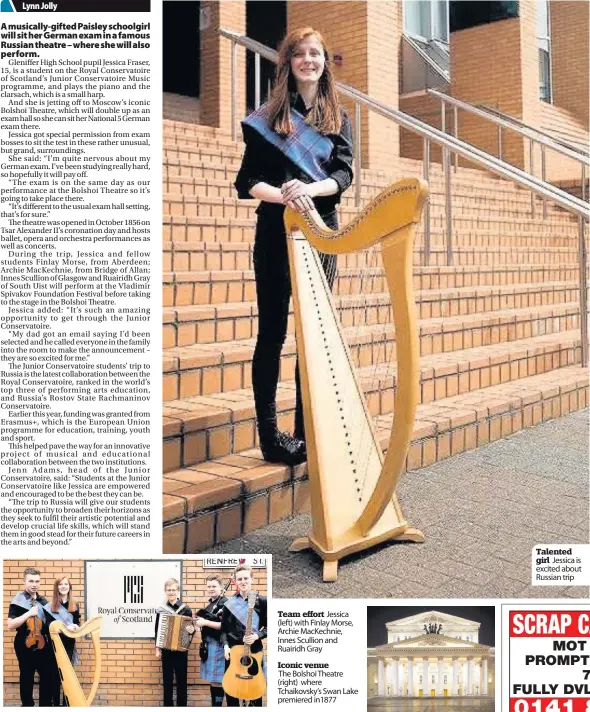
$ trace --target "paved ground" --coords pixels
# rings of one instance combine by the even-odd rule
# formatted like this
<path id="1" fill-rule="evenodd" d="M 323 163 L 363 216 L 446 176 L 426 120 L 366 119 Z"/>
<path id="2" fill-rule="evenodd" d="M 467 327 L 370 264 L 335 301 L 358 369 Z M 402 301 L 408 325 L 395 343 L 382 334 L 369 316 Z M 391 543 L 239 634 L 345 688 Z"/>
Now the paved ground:
<path id="1" fill-rule="evenodd" d="M 493 712 L 495 705 L 494 697 L 486 698 L 414 698 L 410 699 L 396 698 L 373 698 L 368 701 L 368 709 L 372 712 L 453 712 L 457 710 L 461 712 Z"/>
<path id="2" fill-rule="evenodd" d="M 289 553 L 287 549 L 293 538 L 307 534 L 310 517 L 304 515 L 274 524 L 216 548 L 216 552 L 239 553 L 265 553 L 273 555 L 273 596 L 278 597 L 349 597 L 532 598 L 570 598 L 589 597 L 589 587 L 531 586 L 531 549 L 534 544 L 587 543 L 589 536 L 588 413 L 587 409 L 520 432 L 509 438 L 406 475 L 403 479 L 398 492 L 407 521 L 422 530 L 427 538 L 424 544 L 390 543 L 348 558 L 341 563 L 337 583 L 322 583 L 320 560 L 311 552 Z"/>

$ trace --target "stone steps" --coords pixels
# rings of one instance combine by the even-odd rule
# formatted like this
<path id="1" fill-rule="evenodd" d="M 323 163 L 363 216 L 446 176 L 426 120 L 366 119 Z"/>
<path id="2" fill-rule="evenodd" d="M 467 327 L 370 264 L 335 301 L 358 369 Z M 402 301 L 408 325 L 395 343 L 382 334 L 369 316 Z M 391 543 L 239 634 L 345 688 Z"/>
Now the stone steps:
<path id="1" fill-rule="evenodd" d="M 453 222 L 458 229 L 468 227 L 477 229 L 485 226 L 489 229 L 500 229 L 513 221 L 517 228 L 549 235 L 552 229 L 573 238 L 577 237 L 577 227 L 572 221 L 566 222 L 559 213 L 550 213 L 541 226 L 521 209 L 512 209 L 506 206 L 502 207 L 502 219 L 497 218 L 498 212 L 487 206 L 457 203 L 453 207 Z M 241 200 L 229 197 L 214 197 L 197 194 L 183 194 L 179 192 L 163 192 L 163 215 L 235 218 L 256 221 L 255 211 L 259 204 L 258 200 Z M 444 200 L 435 194 L 431 199 L 431 226 L 436 226 L 438 220 L 445 218 Z M 353 220 L 359 211 L 350 204 L 346 204 L 338 210 L 340 224 L 346 224 Z"/>
<path id="2" fill-rule="evenodd" d="M 163 215 L 163 241 L 216 242 L 253 242 L 255 231 L 255 220 L 251 218 L 203 215 L 171 214 L 165 211 Z M 474 235 L 494 232 L 500 235 L 510 235 L 512 230 L 532 237 L 559 238 L 569 238 L 566 243 L 573 252 L 576 248 L 576 240 L 571 226 L 560 226 L 558 230 L 550 225 L 535 228 L 525 219 L 520 220 L 496 219 L 492 220 L 480 219 L 466 215 L 453 218 L 453 235 Z M 432 215 L 431 220 L 431 231 L 443 236 L 445 228 L 443 215 Z M 423 234 L 422 226 L 417 226 L 416 233 L 420 242 Z M 190 203 L 192 209 L 197 209 L 197 203 Z M 341 220 L 341 224 L 346 224 L 348 220 Z M 186 208 L 189 203 L 181 205 Z M 453 238 L 454 245 L 458 242 Z M 169 202 L 168 207 L 174 207 Z"/>
<path id="3" fill-rule="evenodd" d="M 171 469 L 164 477 L 163 514 L 163 553 L 195 553 L 240 536 L 268 524 L 309 510 L 309 483 L 305 464 L 292 468 L 278 464 L 264 463 L 258 449 L 244 449 L 238 454 L 221 454 L 191 465 Z M 586 407 L 588 395 L 588 374 L 586 369 L 571 365 L 552 372 L 538 374 L 440 399 L 436 403 L 419 405 L 411 444 L 406 461 L 408 471 L 422 468 L 468 450 L 483 446 L 524 429 Z M 378 434 L 383 447 L 388 443 L 392 415 L 377 417 Z M 179 437 L 168 439 L 168 456 L 173 446 L 180 447 Z"/>
<path id="4" fill-rule="evenodd" d="M 163 262 L 163 271 L 170 272 L 213 270 L 244 270 L 253 269 L 253 242 L 233 242 L 225 241 L 191 242 L 174 240 L 164 241 L 162 246 Z M 573 252 L 571 240 L 564 238 L 544 237 L 540 238 L 522 235 L 513 238 L 491 232 L 485 234 L 473 234 L 455 235 L 454 247 L 465 250 L 482 249 L 517 250 L 521 248 L 530 250 L 545 251 L 560 248 Z M 379 247 L 372 247 L 362 251 L 338 256 L 337 263 L 340 268 L 379 265 L 381 260 Z M 431 251 L 437 255 L 445 250 L 443 231 L 437 228 L 431 232 Z M 422 236 L 418 233 L 414 249 L 420 255 L 422 248 Z"/>
<path id="5" fill-rule="evenodd" d="M 190 198 L 196 196 L 213 199 L 237 200 L 236 191 L 232 181 L 219 179 L 190 177 L 191 175 L 179 174 L 178 167 L 166 164 L 163 179 L 163 193 Z M 498 206 L 517 215 L 530 216 L 531 209 L 530 196 L 513 191 L 503 195 L 489 195 L 488 189 L 467 193 L 469 185 L 456 186 L 463 189 L 466 193 L 453 196 L 453 209 L 458 210 L 478 209 L 491 215 Z M 443 209 L 445 196 L 444 185 L 431 181 L 430 199 L 432 205 L 439 209 Z M 385 188 L 388 184 L 371 184 L 363 183 L 361 193 L 361 207 Z M 356 209 L 354 191 L 348 191 L 342 197 L 341 204 L 345 208 Z M 562 220 L 566 217 L 560 209 L 548 204 L 547 209 L 548 216 L 556 216 Z M 249 202 L 241 200 L 238 204 L 243 205 Z"/>
<path id="6" fill-rule="evenodd" d="M 191 179 L 198 185 L 208 184 L 213 192 L 215 187 L 223 186 L 225 197 L 235 197 L 235 189 L 233 185 L 240 162 L 239 156 L 229 160 L 223 160 L 215 153 L 201 153 L 192 149 L 183 149 L 165 144 L 163 150 L 163 180 L 165 184 L 174 183 L 176 178 Z M 520 206 L 524 214 L 530 214 L 531 200 L 529 191 L 474 170 L 474 176 L 464 177 L 462 167 L 460 173 L 452 173 L 453 204 L 466 200 L 483 201 L 492 204 L 507 204 Z M 402 166 L 397 166 L 395 172 L 388 176 L 363 169 L 361 195 L 366 198 L 372 197 L 395 181 L 405 177 L 422 177 L 422 168 L 419 162 L 411 162 L 405 171 Z M 441 170 L 434 167 L 430 177 L 430 195 L 444 196 L 444 178 Z M 567 214 L 548 204 L 548 211 L 560 215 L 567 220 L 571 220 Z M 354 200 L 354 189 L 350 188 L 344 200 L 352 205 Z"/>
<path id="7" fill-rule="evenodd" d="M 164 275 L 163 351 L 164 552 L 197 552 L 310 508 L 306 464 L 293 468 L 264 462 L 258 449 L 250 368 L 258 325 L 252 256 L 257 200 L 237 201 L 233 184 L 243 148 L 222 131 L 168 120 L 164 125 L 163 162 L 163 253 Z M 587 406 L 588 374 L 580 365 L 577 221 L 550 204 L 544 221 L 540 199 L 532 218 L 530 193 L 476 169 L 452 171 L 454 266 L 446 266 L 446 222 L 444 212 L 444 179 L 440 164 L 432 164 L 430 177 L 431 262 L 422 266 L 423 227 L 417 225 L 413 277 L 419 319 L 420 369 L 420 402 L 406 469 L 414 470 Z M 395 332 L 390 315 L 389 297 L 377 249 L 339 257 L 333 298 L 383 447 L 388 443 L 396 387 Z M 293 428 L 295 348 L 292 313 L 282 356 L 277 406 L 280 429 Z M 389 175 L 377 170 L 361 171 L 361 201 L 363 205 L 396 179 L 422 175 L 422 163 L 400 158 Z M 338 213 L 344 225 L 358 213 L 352 188 L 344 196 Z"/>
<path id="8" fill-rule="evenodd" d="M 416 295 L 417 311 L 421 333 L 431 333 L 437 325 L 434 319 L 444 319 L 444 329 L 448 331 L 477 323 L 483 329 L 499 323 L 508 323 L 514 326 L 517 339 L 526 336 L 523 324 L 536 323 L 537 333 L 549 333 L 543 323 L 578 314 L 577 289 L 571 284 L 553 288 L 532 286 L 524 290 L 520 288 L 505 293 L 496 288 L 453 290 L 426 290 Z M 257 333 L 257 306 L 255 302 L 232 303 L 165 308 L 163 314 L 163 344 L 165 348 L 217 343 L 222 349 L 225 342 L 253 338 Z M 391 325 L 392 319 L 388 293 L 369 293 L 362 295 L 337 297 L 334 302 L 343 327 L 357 327 L 371 325 Z M 292 307 L 289 312 L 288 333 L 293 333 Z M 430 320 L 427 325 L 423 320 Z"/>
<path id="9" fill-rule="evenodd" d="M 186 381 L 179 380 L 176 373 L 164 373 L 164 427 L 165 469 L 190 464 L 222 454 L 235 453 L 254 445 L 256 440 L 254 405 L 251 389 L 249 352 L 244 349 L 234 351 L 235 361 L 231 362 L 232 352 L 225 352 L 226 361 L 220 364 L 214 350 L 208 362 L 205 357 L 181 365 L 193 365 L 193 371 L 185 371 Z M 518 340 L 514 343 L 497 343 L 420 356 L 420 403 L 427 403 L 470 391 L 519 379 L 578 363 L 580 359 L 579 333 L 575 330 Z M 373 416 L 387 414 L 392 408 L 396 381 L 395 366 L 389 363 L 391 356 L 385 357 L 386 349 L 373 346 L 357 352 L 358 375 Z M 276 407 L 282 429 L 292 429 L 295 398 L 294 374 L 295 358 L 294 345 L 286 346 Z"/>
<path id="10" fill-rule="evenodd" d="M 479 286 L 509 285 L 563 281 L 576 282 L 578 277 L 578 269 L 575 263 L 564 264 L 463 266 L 451 267 L 414 267 L 414 290 Z M 164 273 L 163 278 L 163 307 L 172 307 L 256 301 L 254 274 L 252 270 L 214 270 L 206 271 Z M 375 293 L 383 293 L 387 289 L 382 268 L 339 268 L 333 287 L 333 294 L 337 296 L 358 294 L 363 287 Z"/>

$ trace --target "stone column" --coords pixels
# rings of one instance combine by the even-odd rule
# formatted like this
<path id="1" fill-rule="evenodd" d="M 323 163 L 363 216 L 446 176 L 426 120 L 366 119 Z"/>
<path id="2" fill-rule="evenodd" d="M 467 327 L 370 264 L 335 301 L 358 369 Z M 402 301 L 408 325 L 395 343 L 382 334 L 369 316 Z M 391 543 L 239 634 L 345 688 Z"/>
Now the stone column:
<path id="1" fill-rule="evenodd" d="M 428 696 L 429 692 L 429 684 L 428 675 L 429 663 L 428 658 L 423 658 L 423 683 L 422 687 L 424 696 Z"/>
<path id="2" fill-rule="evenodd" d="M 467 695 L 473 695 L 473 659 L 469 657 L 467 667 Z"/>
<path id="3" fill-rule="evenodd" d="M 386 696 L 390 696 L 391 680 L 391 662 L 385 662 L 385 692 Z"/>
<path id="4" fill-rule="evenodd" d="M 482 676 L 481 695 L 488 695 L 488 661 L 485 656 L 482 660 L 482 666 L 481 664 L 482 672 Z"/>
<path id="5" fill-rule="evenodd" d="M 443 672 L 443 659 L 439 657 L 438 662 L 438 670 L 437 691 L 437 695 L 442 696 L 443 694 L 443 679 L 444 681 Z"/>
<path id="6" fill-rule="evenodd" d="M 467 678 L 467 661 L 466 661 L 462 663 L 461 676 L 461 693 L 464 694 L 468 694 L 467 691 L 467 684 L 466 686 Z"/>
<path id="7" fill-rule="evenodd" d="M 384 668 L 383 659 L 379 658 L 378 661 L 378 695 L 383 697 L 384 693 Z"/>
<path id="8" fill-rule="evenodd" d="M 412 697 L 414 695 L 413 684 L 413 658 L 408 658 L 408 696 Z"/>
<path id="9" fill-rule="evenodd" d="M 458 685 L 459 669 L 459 665 L 458 658 L 452 658 L 453 666 L 453 674 L 452 691 L 452 695 L 459 695 Z"/>
<path id="10" fill-rule="evenodd" d="M 398 661 L 397 657 L 392 660 L 392 678 L 393 696 L 397 696 L 399 693 L 399 678 Z"/>

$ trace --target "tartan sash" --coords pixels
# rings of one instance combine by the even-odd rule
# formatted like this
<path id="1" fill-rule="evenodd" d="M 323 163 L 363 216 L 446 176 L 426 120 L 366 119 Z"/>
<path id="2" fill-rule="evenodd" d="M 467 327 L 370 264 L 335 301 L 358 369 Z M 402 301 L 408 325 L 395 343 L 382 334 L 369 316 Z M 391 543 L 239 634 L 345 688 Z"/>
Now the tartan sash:
<path id="1" fill-rule="evenodd" d="M 33 605 L 37 604 L 37 617 L 44 623 L 46 619 L 45 616 L 45 612 L 42 604 L 37 600 L 39 599 L 34 600 L 23 592 L 19 592 L 10 603 L 20 607 L 26 610 L 30 610 L 33 606 Z"/>
<path id="2" fill-rule="evenodd" d="M 321 134 L 313 127 L 306 123 L 303 116 L 291 107 L 291 118 L 294 130 L 288 136 L 282 136 L 276 133 L 269 125 L 269 116 L 268 107 L 265 103 L 257 110 L 253 112 L 242 121 L 244 136 L 246 135 L 245 129 L 253 130 L 273 146 L 279 150 L 304 173 L 314 181 L 324 180 L 329 175 L 322 166 L 330 160 L 334 145 L 331 139 Z"/>
<path id="3" fill-rule="evenodd" d="M 241 595 L 238 594 L 226 601 L 225 606 L 244 627 L 246 627 L 248 611 L 248 604 L 247 600 L 243 599 Z M 253 609 L 252 622 L 252 632 L 258 634 L 259 630 L 259 614 Z"/>
<path id="4" fill-rule="evenodd" d="M 47 611 L 53 618 L 57 618 L 67 626 L 72 625 L 74 621 L 72 613 L 66 609 L 61 603 L 59 610 L 55 612 L 51 610 L 51 602 L 48 602 L 44 607 L 45 611 Z M 75 647 L 74 648 L 72 663 L 73 665 L 77 665 L 79 661 L 78 653 Z"/>

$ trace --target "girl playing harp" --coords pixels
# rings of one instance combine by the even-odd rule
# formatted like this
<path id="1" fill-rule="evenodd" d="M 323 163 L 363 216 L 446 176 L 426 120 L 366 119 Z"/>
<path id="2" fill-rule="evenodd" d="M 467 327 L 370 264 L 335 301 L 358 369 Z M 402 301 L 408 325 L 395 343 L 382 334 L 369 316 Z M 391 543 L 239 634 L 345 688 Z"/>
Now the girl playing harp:
<path id="1" fill-rule="evenodd" d="M 260 200 L 255 238 L 254 257 L 258 312 L 258 333 L 252 368 L 252 377 L 260 445 L 265 460 L 295 465 L 305 460 L 306 452 L 298 368 L 296 371 L 296 399 L 294 436 L 279 431 L 277 426 L 276 399 L 281 350 L 286 336 L 291 285 L 283 214 L 286 205 L 299 212 L 305 212 L 315 207 L 328 227 L 337 229 L 336 207 L 343 193 L 352 183 L 352 140 L 350 123 L 346 113 L 339 105 L 328 52 L 321 34 L 309 27 L 292 31 L 280 46 L 275 86 L 270 100 L 242 122 L 246 150 L 235 183 L 239 198 L 256 198 Z M 336 255 L 321 255 L 321 260 L 330 288 L 335 281 Z"/>

